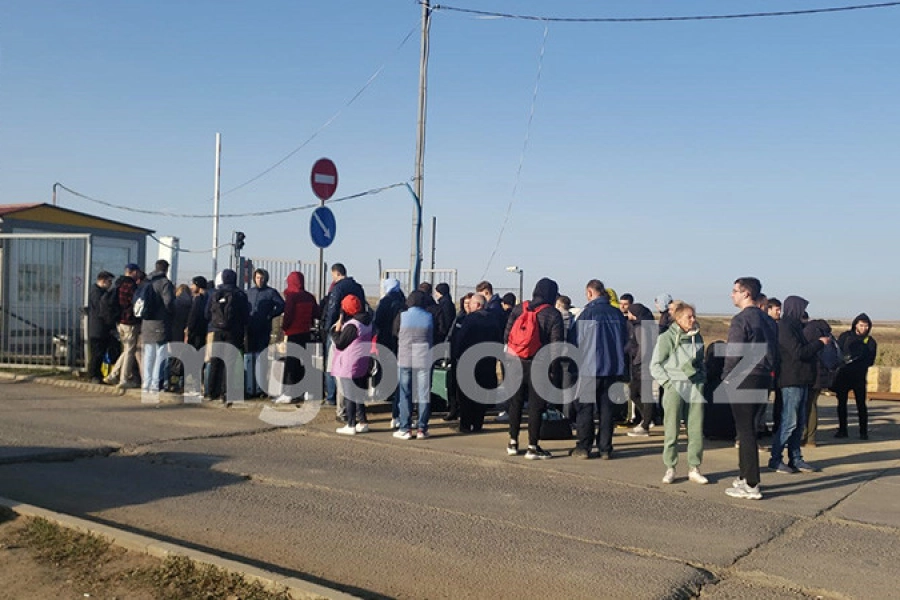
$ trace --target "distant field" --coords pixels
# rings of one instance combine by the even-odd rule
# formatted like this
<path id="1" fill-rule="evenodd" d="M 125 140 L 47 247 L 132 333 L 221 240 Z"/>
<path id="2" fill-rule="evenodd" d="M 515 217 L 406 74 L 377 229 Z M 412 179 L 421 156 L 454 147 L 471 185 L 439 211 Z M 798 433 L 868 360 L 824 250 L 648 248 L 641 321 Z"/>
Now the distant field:
<path id="1" fill-rule="evenodd" d="M 900 323 L 894 321 L 890 322 L 874 322 L 872 333 L 878 344 L 878 354 L 876 358 L 876 366 L 883 366 L 900 367 Z M 702 334 L 707 344 L 719 340 L 726 340 L 731 317 L 715 316 L 700 316 L 699 320 Z M 841 333 L 849 329 L 851 321 L 829 320 L 836 338 Z"/>

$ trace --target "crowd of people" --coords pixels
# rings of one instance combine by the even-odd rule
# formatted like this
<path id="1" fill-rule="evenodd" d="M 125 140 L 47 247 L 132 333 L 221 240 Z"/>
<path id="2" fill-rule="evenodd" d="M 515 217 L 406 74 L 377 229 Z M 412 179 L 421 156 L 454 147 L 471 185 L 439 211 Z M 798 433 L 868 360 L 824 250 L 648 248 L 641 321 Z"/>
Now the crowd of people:
<path id="1" fill-rule="evenodd" d="M 836 340 L 827 321 L 808 318 L 808 301 L 800 297 L 766 298 L 758 278 L 737 278 L 730 293 L 738 313 L 732 318 L 726 340 L 705 345 L 693 305 L 663 293 L 653 300 L 659 316 L 629 294 L 618 295 L 596 278 L 584 284 L 585 304 L 579 311 L 551 278 L 539 279 L 529 300 L 494 294 L 491 282 L 483 281 L 454 304 L 448 285 L 423 283 L 406 296 L 395 278 L 381 281 L 381 297 L 373 310 L 362 288 L 339 262 L 331 267 L 332 284 L 321 303 L 305 289 L 303 273 L 291 272 L 283 295 L 268 285 L 269 273 L 257 268 L 248 292 L 239 289 L 235 271 L 224 269 L 211 286 L 202 275 L 176 289 L 167 277 L 168 263 L 160 259 L 148 276 L 132 263 L 119 278 L 102 271 L 91 290 L 88 310 L 89 374 L 93 381 L 155 393 L 163 389 L 184 392 L 185 366 L 168 354 L 169 342 L 184 342 L 196 349 L 207 348 L 202 392 L 208 399 L 228 402 L 225 379 L 242 372 L 245 397 L 268 397 L 256 364 L 272 343 L 273 319 L 283 315 L 279 340 L 303 347 L 321 340 L 325 369 L 324 404 L 335 406 L 338 434 L 353 435 L 369 432 L 366 404 L 373 388 L 385 389 L 392 406 L 393 437 L 403 440 L 429 438 L 435 365 L 446 373 L 448 410 L 443 418 L 462 436 L 483 431 L 488 410 L 498 410 L 497 421 L 508 423 L 507 455 L 538 461 L 553 456 L 539 445 L 548 420 L 563 421 L 567 434 L 576 438 L 570 457 L 612 459 L 615 425 L 626 425 L 628 436 L 647 437 L 654 426 L 663 427 L 663 484 L 676 480 L 680 431 L 687 433 L 687 480 L 701 485 L 709 482 L 701 472 L 704 438 L 736 439 L 739 475 L 725 493 L 736 498 L 760 499 L 760 449 L 769 452 L 768 468 L 777 473 L 813 472 L 818 469 L 803 458 L 803 447 L 816 445 L 818 395 L 829 389 L 837 395 L 839 424 L 835 438 L 849 437 L 847 406 L 851 390 L 856 402 L 860 439 L 868 439 L 866 375 L 878 352 L 870 318 L 861 313 Z M 286 393 L 317 371 L 290 354 L 283 360 L 283 392 L 272 400 L 279 405 L 313 400 L 310 394 Z M 230 358 L 207 351 L 218 341 L 237 350 Z M 102 362 L 118 344 L 120 351 L 103 378 Z M 527 447 L 519 449 L 523 414 L 527 414 Z M 770 396 L 773 400 L 771 430 L 767 418 Z"/>

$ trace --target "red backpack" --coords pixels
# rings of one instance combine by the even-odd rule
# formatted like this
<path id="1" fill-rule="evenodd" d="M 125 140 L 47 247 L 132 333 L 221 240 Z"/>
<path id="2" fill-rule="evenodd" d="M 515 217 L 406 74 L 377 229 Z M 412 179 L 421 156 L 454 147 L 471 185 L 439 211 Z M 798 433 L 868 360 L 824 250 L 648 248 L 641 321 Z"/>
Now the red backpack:
<path id="1" fill-rule="evenodd" d="M 522 304 L 522 313 L 516 319 L 511 327 L 507 342 L 507 348 L 508 352 L 524 359 L 531 359 L 538 351 L 541 345 L 537 314 L 550 305 L 545 303 L 534 310 L 529 310 L 529 302 L 525 300 Z"/>

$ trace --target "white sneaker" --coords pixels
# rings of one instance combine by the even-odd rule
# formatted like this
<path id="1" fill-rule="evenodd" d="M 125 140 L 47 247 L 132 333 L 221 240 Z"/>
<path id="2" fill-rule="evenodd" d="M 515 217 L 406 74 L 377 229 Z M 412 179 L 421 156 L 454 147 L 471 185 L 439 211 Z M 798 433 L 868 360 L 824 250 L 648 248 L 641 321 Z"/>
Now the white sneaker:
<path id="1" fill-rule="evenodd" d="M 730 487 L 725 490 L 725 493 L 731 497 L 745 499 L 758 500 L 762 498 L 762 494 L 758 485 L 754 487 L 749 487 L 745 481 L 742 485 L 734 487 Z"/>
<path id="2" fill-rule="evenodd" d="M 336 429 L 336 434 L 347 435 L 356 435 L 357 431 L 355 427 L 347 425 Z"/>
<path id="3" fill-rule="evenodd" d="M 627 431 L 627 435 L 631 437 L 649 437 L 649 431 L 639 425 Z"/>
<path id="4" fill-rule="evenodd" d="M 732 481 L 731 487 L 738 487 L 746 485 L 746 481 L 742 478 L 738 477 Z"/>
<path id="5" fill-rule="evenodd" d="M 392 429 L 396 429 L 400 427 L 400 420 L 392 417 L 390 426 Z"/>
<path id="6" fill-rule="evenodd" d="M 675 468 L 670 468 L 666 470 L 666 471 L 662 479 L 662 483 L 666 484 L 670 484 L 674 481 L 675 475 Z"/>
<path id="7" fill-rule="evenodd" d="M 399 430 L 392 433 L 393 437 L 398 439 L 409 440 L 413 437 L 410 431 L 405 431 Z"/>
<path id="8" fill-rule="evenodd" d="M 283 394 L 282 394 L 273 400 L 274 404 L 289 404 L 292 402 L 292 398 L 290 396 Z"/>
<path id="9" fill-rule="evenodd" d="M 365 433 L 369 432 L 369 427 L 367 423 L 357 423 L 355 427 L 355 432 L 358 433 Z"/>
<path id="10" fill-rule="evenodd" d="M 509 422 L 509 416 L 507 411 L 503 411 L 498 414 L 495 418 L 495 422 Z"/>
<path id="11" fill-rule="evenodd" d="M 688 479 L 692 482 L 699 484 L 708 484 L 708 479 L 700 473 L 698 467 L 694 467 L 690 469 L 688 475 Z"/>

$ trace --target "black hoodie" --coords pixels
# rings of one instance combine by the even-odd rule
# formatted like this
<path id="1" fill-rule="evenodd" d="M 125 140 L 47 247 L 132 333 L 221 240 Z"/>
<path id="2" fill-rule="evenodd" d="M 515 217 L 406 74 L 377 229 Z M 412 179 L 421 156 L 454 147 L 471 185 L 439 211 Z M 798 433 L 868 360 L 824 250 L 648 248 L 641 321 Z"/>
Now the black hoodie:
<path id="1" fill-rule="evenodd" d="M 865 377 L 868 368 L 874 364 L 877 352 L 877 343 L 871 335 L 872 325 L 871 319 L 865 313 L 861 313 L 853 321 L 849 330 L 840 335 L 838 342 L 844 354 L 844 358 L 847 363 L 841 370 L 841 374 L 845 376 Z M 867 322 L 869 326 L 869 331 L 866 336 L 859 336 L 856 332 L 856 325 L 862 321 Z"/>
<path id="2" fill-rule="evenodd" d="M 780 370 L 778 374 L 778 385 L 782 388 L 786 387 L 813 386 L 816 380 L 818 354 L 825 346 L 818 338 L 809 343 L 803 333 L 804 326 L 801 319 L 808 305 L 808 301 L 798 296 L 789 296 L 784 300 L 782 316 L 778 323 L 778 340 L 780 355 Z"/>

